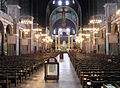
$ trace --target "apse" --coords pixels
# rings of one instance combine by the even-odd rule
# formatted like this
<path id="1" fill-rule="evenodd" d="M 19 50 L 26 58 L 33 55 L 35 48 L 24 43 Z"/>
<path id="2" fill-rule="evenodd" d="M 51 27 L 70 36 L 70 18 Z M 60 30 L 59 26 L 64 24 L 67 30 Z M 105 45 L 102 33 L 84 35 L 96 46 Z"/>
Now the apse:
<path id="1" fill-rule="evenodd" d="M 68 31 L 70 31 L 70 35 L 76 35 L 77 30 L 76 32 L 76 26 L 75 25 L 71 20 L 67 19 L 66 20 L 65 24 L 66 22 L 66 26 L 64 27 L 60 24 L 62 24 L 62 19 L 58 20 L 53 26 L 52 31 L 52 35 L 58 35 L 59 30 L 62 29 L 60 30 L 65 29 Z M 65 33 L 63 33 L 63 35 L 68 35 Z"/>

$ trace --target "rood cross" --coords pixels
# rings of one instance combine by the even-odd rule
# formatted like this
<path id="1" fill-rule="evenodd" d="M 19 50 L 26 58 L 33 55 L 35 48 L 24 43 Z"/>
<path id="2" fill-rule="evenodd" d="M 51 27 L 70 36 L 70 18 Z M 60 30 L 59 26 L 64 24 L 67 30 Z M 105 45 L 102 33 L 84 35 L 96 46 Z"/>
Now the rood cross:
<path id="1" fill-rule="evenodd" d="M 57 14 L 60 13 L 62 14 L 62 26 L 65 27 L 66 25 L 66 21 L 65 14 L 67 13 L 71 13 L 71 11 L 65 11 L 65 6 L 64 8 L 63 6 L 62 11 L 58 11 L 56 12 Z"/>

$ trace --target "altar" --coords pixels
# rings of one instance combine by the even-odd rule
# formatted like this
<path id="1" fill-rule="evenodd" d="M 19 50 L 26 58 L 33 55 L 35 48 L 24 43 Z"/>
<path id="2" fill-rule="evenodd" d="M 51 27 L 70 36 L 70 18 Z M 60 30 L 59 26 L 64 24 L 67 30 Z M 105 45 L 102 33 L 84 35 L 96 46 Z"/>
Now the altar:
<path id="1" fill-rule="evenodd" d="M 63 54 L 66 53 L 67 53 L 68 47 L 68 43 L 67 45 L 66 41 L 63 41 L 63 42 L 60 47 L 60 59 L 64 59 L 64 58 Z"/>

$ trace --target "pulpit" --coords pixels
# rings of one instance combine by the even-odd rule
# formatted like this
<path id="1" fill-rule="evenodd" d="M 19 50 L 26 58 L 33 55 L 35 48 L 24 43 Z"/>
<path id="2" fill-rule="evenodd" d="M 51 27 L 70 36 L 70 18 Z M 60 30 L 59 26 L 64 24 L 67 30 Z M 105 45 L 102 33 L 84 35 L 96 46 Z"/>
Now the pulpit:
<path id="1" fill-rule="evenodd" d="M 51 58 L 44 62 L 46 63 L 44 63 L 45 69 L 45 81 L 50 80 L 57 80 L 58 82 L 59 78 L 59 64 L 57 60 L 58 59 L 51 57 L 53 58 Z"/>

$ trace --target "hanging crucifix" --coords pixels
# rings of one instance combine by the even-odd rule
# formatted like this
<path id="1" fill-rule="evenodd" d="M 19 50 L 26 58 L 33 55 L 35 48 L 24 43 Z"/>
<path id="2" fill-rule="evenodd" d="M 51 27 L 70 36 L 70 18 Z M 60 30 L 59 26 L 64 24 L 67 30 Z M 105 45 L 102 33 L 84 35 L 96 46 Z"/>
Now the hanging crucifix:
<path id="1" fill-rule="evenodd" d="M 57 14 L 60 13 L 62 14 L 62 26 L 65 27 L 66 25 L 66 21 L 65 14 L 67 13 L 71 13 L 71 11 L 65 11 L 65 7 L 62 7 L 62 11 L 58 11 L 56 12 Z"/>

